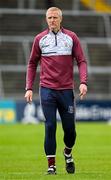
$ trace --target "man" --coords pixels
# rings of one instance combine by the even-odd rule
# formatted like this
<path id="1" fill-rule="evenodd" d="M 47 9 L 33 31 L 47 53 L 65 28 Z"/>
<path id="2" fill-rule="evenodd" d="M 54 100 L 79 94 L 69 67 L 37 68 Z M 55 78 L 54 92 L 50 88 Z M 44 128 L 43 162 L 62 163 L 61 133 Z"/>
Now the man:
<path id="1" fill-rule="evenodd" d="M 62 11 L 56 7 L 52 7 L 47 10 L 46 15 L 46 20 L 48 25 L 48 29 L 47 29 L 36 36 L 34 40 L 30 57 L 28 64 L 27 70 L 26 85 L 26 92 L 25 97 L 28 102 L 32 102 L 33 91 L 32 89 L 34 81 L 36 74 L 36 69 L 39 61 L 40 63 L 40 93 L 41 103 L 45 119 L 45 136 L 44 147 L 48 162 L 48 169 L 47 174 L 56 174 L 56 163 L 55 159 L 56 155 L 56 113 L 57 108 L 61 117 L 62 125 L 64 133 L 64 143 L 65 145 L 63 153 L 65 158 L 65 164 L 67 173 L 75 173 L 75 166 L 71 151 L 75 143 L 76 138 L 75 121 L 75 109 L 74 102 L 75 100 L 73 92 L 74 85 L 73 78 L 73 68 L 74 60 L 76 60 L 78 66 L 80 78 L 80 88 L 79 86 L 81 100 L 86 95 L 87 89 L 87 66 L 85 58 L 81 47 L 80 42 L 77 36 L 74 32 L 68 30 L 61 27 L 62 17 Z"/>

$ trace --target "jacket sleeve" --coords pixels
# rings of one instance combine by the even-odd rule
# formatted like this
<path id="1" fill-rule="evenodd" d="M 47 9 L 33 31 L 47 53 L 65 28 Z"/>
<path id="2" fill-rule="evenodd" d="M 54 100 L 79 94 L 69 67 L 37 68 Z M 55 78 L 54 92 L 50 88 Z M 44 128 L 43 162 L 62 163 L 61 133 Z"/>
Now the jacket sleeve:
<path id="1" fill-rule="evenodd" d="M 26 78 L 26 90 L 32 90 L 33 88 L 34 81 L 36 76 L 36 71 L 38 63 L 40 59 L 41 53 L 39 46 L 39 39 L 36 37 L 38 36 L 36 36 L 33 42 L 32 48 L 28 63 L 27 67 Z"/>
<path id="2" fill-rule="evenodd" d="M 75 35 L 73 37 L 73 55 L 77 62 L 78 69 L 79 71 L 80 83 L 82 84 L 86 84 L 87 86 L 87 64 L 84 53 L 83 54 L 83 50 L 81 46 L 79 38 Z"/>

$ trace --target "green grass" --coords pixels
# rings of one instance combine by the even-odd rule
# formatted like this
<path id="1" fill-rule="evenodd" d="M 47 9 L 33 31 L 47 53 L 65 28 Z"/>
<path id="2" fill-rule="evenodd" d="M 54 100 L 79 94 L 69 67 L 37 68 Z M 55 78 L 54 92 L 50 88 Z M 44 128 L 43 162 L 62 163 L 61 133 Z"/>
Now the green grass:
<path id="1" fill-rule="evenodd" d="M 111 178 L 111 128 L 108 124 L 102 123 L 77 123 L 77 138 L 75 147 L 73 151 L 73 155 L 75 159 L 76 169 L 76 174 L 67 174 L 65 171 L 64 162 L 64 158 L 62 152 L 64 147 L 63 140 L 63 134 L 61 124 L 58 124 L 57 133 L 57 158 L 56 162 L 57 168 L 57 175 L 53 176 L 44 175 L 47 169 L 47 161 L 44 152 L 44 124 L 34 125 L 24 125 L 20 124 L 12 125 L 0 125 L 0 180 L 17 180 L 21 179 L 24 180 L 53 180 L 68 180 L 110 180 Z"/>

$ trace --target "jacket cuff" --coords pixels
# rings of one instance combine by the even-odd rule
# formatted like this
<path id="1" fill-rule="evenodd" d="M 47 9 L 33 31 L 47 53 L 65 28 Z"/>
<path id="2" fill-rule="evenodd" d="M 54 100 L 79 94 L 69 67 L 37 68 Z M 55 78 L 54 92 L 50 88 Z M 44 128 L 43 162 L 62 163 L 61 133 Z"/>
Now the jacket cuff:
<path id="1" fill-rule="evenodd" d="M 84 85 L 88 86 L 86 82 L 82 82 L 79 84 L 86 84 Z"/>
<path id="2" fill-rule="evenodd" d="M 32 92 L 32 89 L 31 88 L 27 88 L 25 89 L 26 91 L 31 90 Z"/>

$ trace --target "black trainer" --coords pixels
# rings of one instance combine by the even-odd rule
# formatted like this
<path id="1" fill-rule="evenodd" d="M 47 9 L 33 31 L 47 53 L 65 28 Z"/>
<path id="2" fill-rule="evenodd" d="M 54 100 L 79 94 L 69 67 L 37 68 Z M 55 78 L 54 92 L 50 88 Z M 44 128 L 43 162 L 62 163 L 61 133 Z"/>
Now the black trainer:
<path id="1" fill-rule="evenodd" d="M 56 173 L 56 166 L 53 166 L 53 165 L 49 167 L 47 173 L 48 175 L 52 175 L 50 174 L 55 175 Z"/>
<path id="2" fill-rule="evenodd" d="M 65 161 L 66 165 L 66 171 L 69 173 L 75 173 L 75 166 L 74 161 L 71 154 L 70 155 L 66 155 L 64 152 Z"/>

